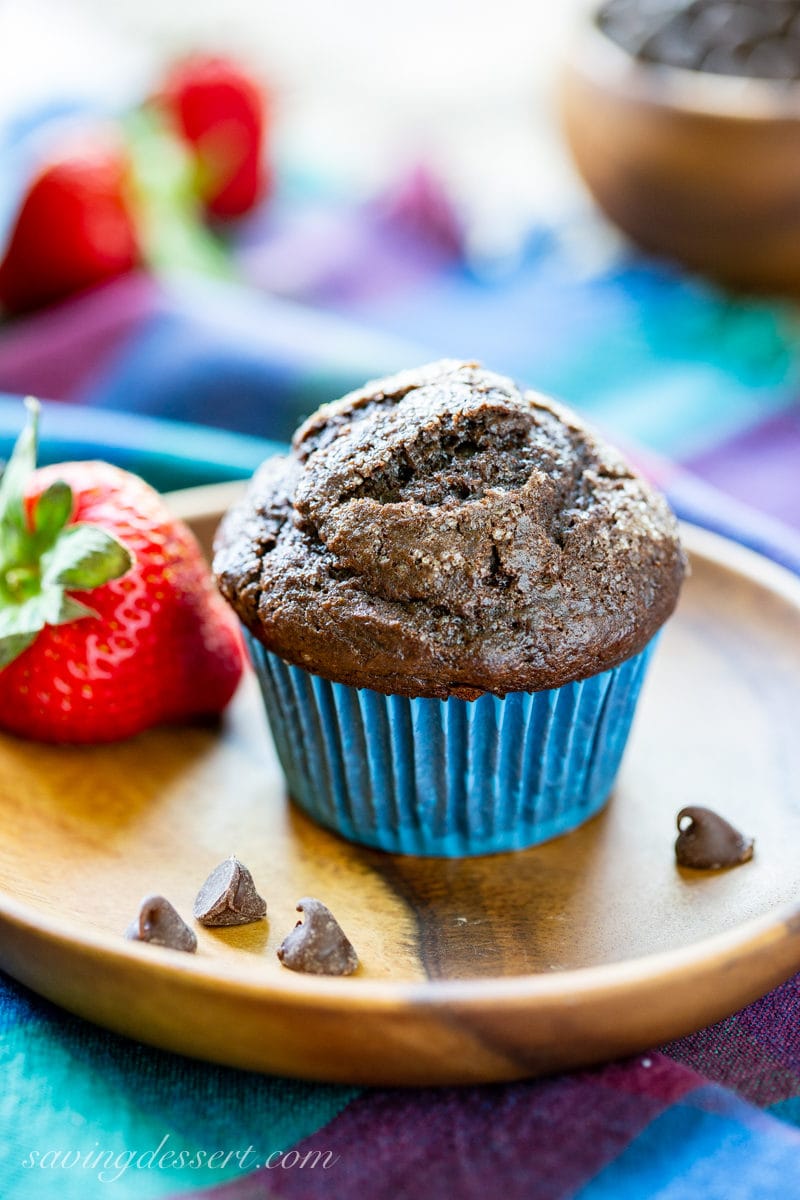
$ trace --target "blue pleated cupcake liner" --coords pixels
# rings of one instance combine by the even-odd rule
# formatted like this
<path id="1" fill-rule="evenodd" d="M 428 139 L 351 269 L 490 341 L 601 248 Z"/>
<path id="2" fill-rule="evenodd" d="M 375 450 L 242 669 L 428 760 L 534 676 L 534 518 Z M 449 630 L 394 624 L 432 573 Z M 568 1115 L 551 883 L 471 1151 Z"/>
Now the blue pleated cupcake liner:
<path id="1" fill-rule="evenodd" d="M 509 693 L 502 699 L 485 693 L 476 700 L 412 698 L 334 683 L 280 660 L 245 631 L 278 753 L 293 800 L 316 821 L 352 841 L 391 852 L 427 856 L 467 856 L 519 850 L 561 835 L 584 823 L 603 807 L 614 785 L 655 638 L 642 652 L 610 670 L 550 691 Z"/>

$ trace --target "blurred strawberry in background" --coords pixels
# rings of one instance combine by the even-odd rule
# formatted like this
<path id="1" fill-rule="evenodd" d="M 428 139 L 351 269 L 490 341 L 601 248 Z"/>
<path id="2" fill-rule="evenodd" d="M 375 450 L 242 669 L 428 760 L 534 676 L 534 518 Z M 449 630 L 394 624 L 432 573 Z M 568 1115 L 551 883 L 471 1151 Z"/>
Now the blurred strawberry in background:
<path id="1" fill-rule="evenodd" d="M 139 262 L 141 255 L 131 194 L 130 162 L 122 139 L 112 130 L 97 127 L 64 145 L 42 165 L 26 191 L 0 267 L 0 305 L 9 314 L 17 314 L 45 305 L 129 270 Z"/>
<path id="2" fill-rule="evenodd" d="M 231 271 L 224 245 L 207 230 L 206 221 L 241 217 L 269 194 L 271 183 L 267 152 L 268 96 L 266 89 L 240 65 L 225 57 L 197 54 L 174 65 L 149 101 L 121 115 L 115 123 L 93 118 L 79 134 L 73 133 L 45 159 L 27 185 L 0 264 L 0 307 L 6 316 L 15 316 L 61 300 L 143 264 L 157 270 L 174 268 L 222 275 Z"/>
<path id="3" fill-rule="evenodd" d="M 196 158 L 198 191 L 208 213 L 219 219 L 238 217 L 248 212 L 268 193 L 270 185 L 266 148 L 268 97 L 263 86 L 237 63 L 227 58 L 208 55 L 195 55 L 175 65 L 154 99 L 192 149 Z"/>

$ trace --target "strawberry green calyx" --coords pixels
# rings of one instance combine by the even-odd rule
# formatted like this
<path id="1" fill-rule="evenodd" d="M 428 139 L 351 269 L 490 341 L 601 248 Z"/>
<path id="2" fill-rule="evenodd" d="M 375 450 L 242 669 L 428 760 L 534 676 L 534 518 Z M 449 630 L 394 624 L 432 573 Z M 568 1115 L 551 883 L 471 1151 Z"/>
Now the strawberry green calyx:
<path id="1" fill-rule="evenodd" d="M 63 481 L 55 481 L 40 495 L 31 509 L 25 502 L 25 487 L 36 466 L 39 403 L 30 396 L 25 402 L 29 417 L 0 479 L 0 671 L 27 649 L 46 626 L 56 626 L 96 615 L 93 609 L 70 595 L 69 591 L 88 592 L 126 574 L 133 564 L 133 557 L 126 547 L 108 531 L 91 524 L 69 523 L 74 507 L 71 487 Z"/>

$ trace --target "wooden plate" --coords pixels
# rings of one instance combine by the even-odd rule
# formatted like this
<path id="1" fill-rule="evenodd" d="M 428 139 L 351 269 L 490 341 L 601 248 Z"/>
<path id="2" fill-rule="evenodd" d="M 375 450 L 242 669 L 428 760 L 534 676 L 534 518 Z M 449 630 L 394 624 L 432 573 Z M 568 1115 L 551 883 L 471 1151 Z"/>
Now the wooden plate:
<path id="1" fill-rule="evenodd" d="M 68 1009 L 113 1030 L 179 1052 L 243 1067 L 310 1078 L 378 1084 L 435 1084 L 523 1077 L 641 1050 L 720 1018 L 761 994 L 800 967 L 800 741 L 797 734 L 797 699 L 800 694 L 800 581 L 760 557 L 705 532 L 685 528 L 693 570 L 676 617 L 667 628 L 646 688 L 618 787 L 609 808 L 583 829 L 531 852 L 461 861 L 402 859 L 352 846 L 316 827 L 288 805 L 253 681 L 248 679 L 221 728 L 162 729 L 115 747 L 66 749 L 0 738 L 0 963 L 11 974 Z M 186 915 L 206 872 L 231 851 L 248 863 L 269 903 L 268 921 L 232 930 L 200 931 L 196 957 L 123 941 L 121 934 L 144 893 L 161 890 Z M 296 899 L 310 893 L 329 903 L 362 956 L 362 971 L 350 979 L 304 978 L 280 967 L 274 950 L 294 923 Z M 757 839 L 754 861 L 733 871 L 705 874 L 678 871 L 674 864 L 675 814 L 685 804 L 712 805 Z M 206 536 L 217 515 L 181 500 Z"/>

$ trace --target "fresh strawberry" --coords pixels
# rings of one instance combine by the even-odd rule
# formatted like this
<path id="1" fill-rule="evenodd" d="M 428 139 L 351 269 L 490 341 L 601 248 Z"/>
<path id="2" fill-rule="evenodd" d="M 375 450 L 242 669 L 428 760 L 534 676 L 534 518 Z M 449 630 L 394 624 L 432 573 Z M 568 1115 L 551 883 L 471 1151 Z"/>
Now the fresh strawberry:
<path id="1" fill-rule="evenodd" d="M 136 226 L 128 189 L 129 162 L 123 147 L 115 138 L 95 130 L 70 143 L 40 169 L 26 192 L 0 270 L 0 305 L 12 315 L 48 304 L 132 268 L 141 259 Z"/>
<path id="2" fill-rule="evenodd" d="M 241 677 L 242 661 L 238 632 L 214 587 L 197 543 L 187 527 L 171 515 L 156 492 L 136 476 L 104 462 L 72 462 L 35 471 L 37 404 L 28 400 L 32 415 L 0 482 L 0 727 L 20 735 L 48 742 L 102 742 L 128 737 L 154 724 L 223 710 Z"/>
<path id="3" fill-rule="evenodd" d="M 196 55 L 177 64 L 168 75 L 156 100 L 194 151 L 198 165 L 198 187 L 207 210 L 211 215 L 222 218 L 239 216 L 249 211 L 267 192 L 269 183 L 265 150 L 267 96 L 260 83 L 236 63 L 225 57 Z"/>

